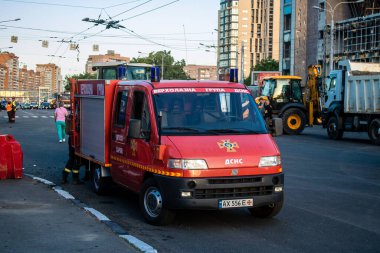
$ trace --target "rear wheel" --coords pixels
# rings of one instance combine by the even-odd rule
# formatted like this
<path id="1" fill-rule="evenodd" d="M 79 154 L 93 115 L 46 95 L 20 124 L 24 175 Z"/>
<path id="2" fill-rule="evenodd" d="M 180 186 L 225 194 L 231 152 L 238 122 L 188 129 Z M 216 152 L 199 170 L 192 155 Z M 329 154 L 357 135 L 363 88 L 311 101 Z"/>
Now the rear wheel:
<path id="1" fill-rule="evenodd" d="M 333 116 L 328 120 L 327 127 L 327 133 L 329 138 L 331 139 L 338 140 L 342 138 L 343 134 L 343 130 L 339 129 L 338 121 L 337 117 Z"/>
<path id="2" fill-rule="evenodd" d="M 140 194 L 139 199 L 140 208 L 146 221 L 153 225 L 168 225 L 174 220 L 175 216 L 175 211 L 171 210 L 164 207 L 165 203 L 163 202 L 165 201 L 158 186 L 153 178 L 148 178 L 144 183 L 141 190 Z"/>
<path id="3" fill-rule="evenodd" d="M 92 163 L 91 166 L 91 184 L 93 191 L 97 194 L 101 195 L 106 193 L 109 187 L 111 180 L 109 177 L 103 177 L 102 172 L 102 166 L 98 164 Z"/>
<path id="4" fill-rule="evenodd" d="M 380 119 L 374 119 L 370 124 L 368 131 L 369 138 L 370 138 L 373 144 L 380 145 Z"/>
<path id="5" fill-rule="evenodd" d="M 283 204 L 283 199 L 282 201 L 268 205 L 260 207 L 257 207 L 249 208 L 249 210 L 252 216 L 258 217 L 261 218 L 271 218 L 275 216 L 281 211 Z"/>
<path id="6" fill-rule="evenodd" d="M 284 132 L 287 134 L 292 135 L 300 134 L 304 129 L 306 122 L 306 118 L 305 113 L 301 110 L 296 108 L 292 108 L 285 111 L 282 116 Z"/>

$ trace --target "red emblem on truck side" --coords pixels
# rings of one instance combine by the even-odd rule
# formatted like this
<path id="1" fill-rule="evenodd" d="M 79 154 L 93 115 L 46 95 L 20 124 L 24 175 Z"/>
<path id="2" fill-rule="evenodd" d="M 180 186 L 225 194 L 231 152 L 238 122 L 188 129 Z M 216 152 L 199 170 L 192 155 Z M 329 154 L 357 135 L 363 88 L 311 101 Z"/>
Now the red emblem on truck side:
<path id="1" fill-rule="evenodd" d="M 230 140 L 228 139 L 226 140 L 221 140 L 221 142 L 217 142 L 218 145 L 220 149 L 226 148 L 227 150 L 227 152 L 234 152 L 238 151 L 234 148 L 239 148 L 238 143 L 236 142 L 230 142 Z"/>
<path id="2" fill-rule="evenodd" d="M 131 144 L 132 156 L 136 156 L 137 147 L 137 143 L 136 140 L 132 139 L 131 142 Z"/>

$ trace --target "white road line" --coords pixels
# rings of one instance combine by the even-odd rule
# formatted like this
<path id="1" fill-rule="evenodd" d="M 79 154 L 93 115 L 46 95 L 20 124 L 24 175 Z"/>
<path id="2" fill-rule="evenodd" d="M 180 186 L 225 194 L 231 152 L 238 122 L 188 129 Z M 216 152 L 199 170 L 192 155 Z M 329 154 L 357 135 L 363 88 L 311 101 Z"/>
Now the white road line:
<path id="1" fill-rule="evenodd" d="M 98 211 L 92 208 L 86 207 L 84 207 L 84 209 L 94 215 L 98 220 L 103 221 L 110 221 L 109 218 L 104 215 Z"/>
<path id="2" fill-rule="evenodd" d="M 30 116 L 34 118 L 38 118 L 38 116 Z"/>
<path id="3" fill-rule="evenodd" d="M 118 235 L 122 238 L 126 240 L 131 244 L 133 245 L 141 251 L 145 253 L 157 253 L 157 250 L 155 249 L 151 246 L 147 244 L 133 236 L 129 235 Z"/>
<path id="4" fill-rule="evenodd" d="M 43 118 L 47 118 L 47 116 L 40 116 Z"/>
<path id="5" fill-rule="evenodd" d="M 29 118 L 29 116 L 23 116 L 23 118 Z"/>
<path id="6" fill-rule="evenodd" d="M 66 199 L 75 199 L 73 196 L 66 191 L 59 189 L 58 189 L 54 187 L 53 188 L 54 192 L 55 191 L 60 195 Z"/>
<path id="7" fill-rule="evenodd" d="M 54 118 L 54 116 L 50 116 L 50 118 Z"/>
<path id="8" fill-rule="evenodd" d="M 41 182 L 47 185 L 54 186 L 56 185 L 52 182 L 42 178 L 37 177 L 33 177 L 33 179 Z"/>

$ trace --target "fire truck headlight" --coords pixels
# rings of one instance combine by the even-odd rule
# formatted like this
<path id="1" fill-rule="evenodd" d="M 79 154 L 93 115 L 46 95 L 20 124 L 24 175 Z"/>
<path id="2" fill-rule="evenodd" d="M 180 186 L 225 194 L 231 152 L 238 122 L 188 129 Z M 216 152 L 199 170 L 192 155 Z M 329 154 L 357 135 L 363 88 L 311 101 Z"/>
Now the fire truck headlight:
<path id="1" fill-rule="evenodd" d="M 209 169 L 205 160 L 200 160 L 182 159 L 170 159 L 169 158 L 167 167 L 169 168 L 176 169 L 192 170 L 196 170 Z"/>
<path id="2" fill-rule="evenodd" d="M 267 157 L 262 157 L 260 158 L 259 167 L 267 167 L 276 166 L 281 164 L 281 160 L 280 156 L 269 156 Z"/>

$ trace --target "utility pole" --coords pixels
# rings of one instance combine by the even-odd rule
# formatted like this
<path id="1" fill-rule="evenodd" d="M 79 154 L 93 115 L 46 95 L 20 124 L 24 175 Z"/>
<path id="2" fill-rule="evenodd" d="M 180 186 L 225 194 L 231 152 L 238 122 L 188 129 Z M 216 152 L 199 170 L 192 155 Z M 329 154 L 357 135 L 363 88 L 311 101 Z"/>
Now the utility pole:
<path id="1" fill-rule="evenodd" d="M 241 78 L 240 83 L 244 83 L 244 41 L 242 41 L 241 50 Z"/>

